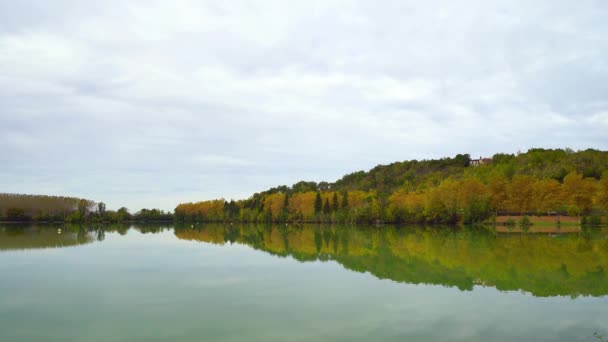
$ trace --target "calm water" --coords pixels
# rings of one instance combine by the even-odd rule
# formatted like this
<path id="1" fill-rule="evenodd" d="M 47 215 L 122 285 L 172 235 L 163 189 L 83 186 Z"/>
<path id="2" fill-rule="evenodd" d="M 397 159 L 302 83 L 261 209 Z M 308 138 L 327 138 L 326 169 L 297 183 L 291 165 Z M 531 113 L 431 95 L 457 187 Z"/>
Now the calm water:
<path id="1" fill-rule="evenodd" d="M 150 226 L 62 227 L 61 234 L 52 226 L 6 226 L 0 226 L 0 341 L 596 341 L 593 332 L 608 333 L 608 230 L 594 230 L 571 234 L 545 235 L 495 233 L 477 229 L 384 228 L 325 226 L 251 226 L 209 225 L 192 227 Z"/>

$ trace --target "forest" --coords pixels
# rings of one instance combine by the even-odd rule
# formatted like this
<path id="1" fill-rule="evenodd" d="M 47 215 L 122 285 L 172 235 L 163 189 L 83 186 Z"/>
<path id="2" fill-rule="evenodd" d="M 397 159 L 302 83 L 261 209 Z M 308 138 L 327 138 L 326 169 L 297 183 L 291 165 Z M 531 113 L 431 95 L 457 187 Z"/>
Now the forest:
<path id="1" fill-rule="evenodd" d="M 219 199 L 179 204 L 175 209 L 175 220 L 185 222 L 269 222 L 402 223 L 447 224 L 486 222 L 503 215 L 532 216 L 546 215 L 588 217 L 590 222 L 601 223 L 608 209 L 608 152 L 591 149 L 576 151 L 569 149 L 546 149 L 534 148 L 524 153 L 510 154 L 499 153 L 489 158 L 474 160 L 467 154 L 459 154 L 452 158 L 419 161 L 414 160 L 376 166 L 370 170 L 351 173 L 332 183 L 301 181 L 291 186 L 283 185 L 255 194 L 245 200 Z"/>
<path id="2" fill-rule="evenodd" d="M 74 223 L 89 222 L 150 222 L 173 221 L 173 213 L 157 209 L 142 209 L 132 215 L 127 208 L 123 207 L 115 211 L 106 209 L 105 203 L 101 202 L 97 203 L 91 200 L 73 197 L 38 195 L 14 194 L 0 193 L 0 221 L 15 222 L 70 222 Z"/>

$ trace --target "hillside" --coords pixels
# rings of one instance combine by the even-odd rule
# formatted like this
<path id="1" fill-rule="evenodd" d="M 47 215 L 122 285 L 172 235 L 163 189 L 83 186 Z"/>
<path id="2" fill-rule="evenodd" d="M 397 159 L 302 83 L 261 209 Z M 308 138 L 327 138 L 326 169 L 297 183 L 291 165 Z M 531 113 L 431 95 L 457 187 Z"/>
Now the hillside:
<path id="1" fill-rule="evenodd" d="M 448 223 L 481 221 L 500 213 L 535 214 L 558 212 L 576 216 L 605 211 L 608 207 L 608 152 L 590 149 L 576 152 L 569 149 L 531 149 L 525 153 L 511 154 L 500 153 L 486 159 L 472 160 L 468 154 L 459 154 L 454 157 L 435 160 L 412 160 L 377 166 L 370 170 L 351 173 L 334 182 L 299 182 L 291 186 L 282 185 L 253 195 L 247 199 L 227 202 L 223 199 L 181 204 L 176 207 L 176 219 L 184 221 L 311 222 L 407 222 Z"/>

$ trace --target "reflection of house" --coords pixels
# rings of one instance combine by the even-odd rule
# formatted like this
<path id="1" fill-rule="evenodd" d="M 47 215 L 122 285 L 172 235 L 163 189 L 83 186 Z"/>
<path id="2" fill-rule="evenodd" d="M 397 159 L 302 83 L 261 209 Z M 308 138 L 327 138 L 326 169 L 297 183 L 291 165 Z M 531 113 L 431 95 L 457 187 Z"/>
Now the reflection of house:
<path id="1" fill-rule="evenodd" d="M 483 164 L 487 164 L 492 162 L 492 158 L 484 158 L 480 156 L 480 158 L 478 159 L 473 159 L 470 161 L 470 165 L 473 166 L 478 166 Z"/>

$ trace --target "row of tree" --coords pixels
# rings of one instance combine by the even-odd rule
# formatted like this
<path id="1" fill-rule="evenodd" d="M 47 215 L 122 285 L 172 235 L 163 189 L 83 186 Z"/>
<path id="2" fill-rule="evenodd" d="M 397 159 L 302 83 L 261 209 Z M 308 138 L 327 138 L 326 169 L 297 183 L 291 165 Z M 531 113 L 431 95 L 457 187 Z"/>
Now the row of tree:
<path id="1" fill-rule="evenodd" d="M 0 221 L 25 222 L 31 221 L 40 222 L 121 222 L 134 221 L 138 222 L 169 221 L 173 221 L 173 214 L 159 209 L 142 209 L 132 215 L 127 208 L 123 207 L 117 210 L 106 210 L 106 205 L 102 202 L 96 203 L 92 200 L 70 197 L 35 195 L 9 194 L 2 193 L 0 196 Z"/>
<path id="2" fill-rule="evenodd" d="M 248 199 L 236 201 L 215 200 L 180 204 L 175 208 L 175 218 L 180 221 L 300 222 L 352 222 L 435 223 L 478 222 L 500 214 L 538 215 L 557 214 L 577 216 L 603 212 L 608 209 L 608 153 L 594 150 L 581 151 L 532 149 L 526 153 L 515 155 L 495 154 L 491 163 L 475 167 L 470 165 L 470 155 L 458 155 L 453 158 L 425 161 L 411 161 L 376 167 L 368 172 L 362 171 L 348 175 L 334 183 L 299 182 L 290 187 L 280 186 L 254 195 Z"/>

